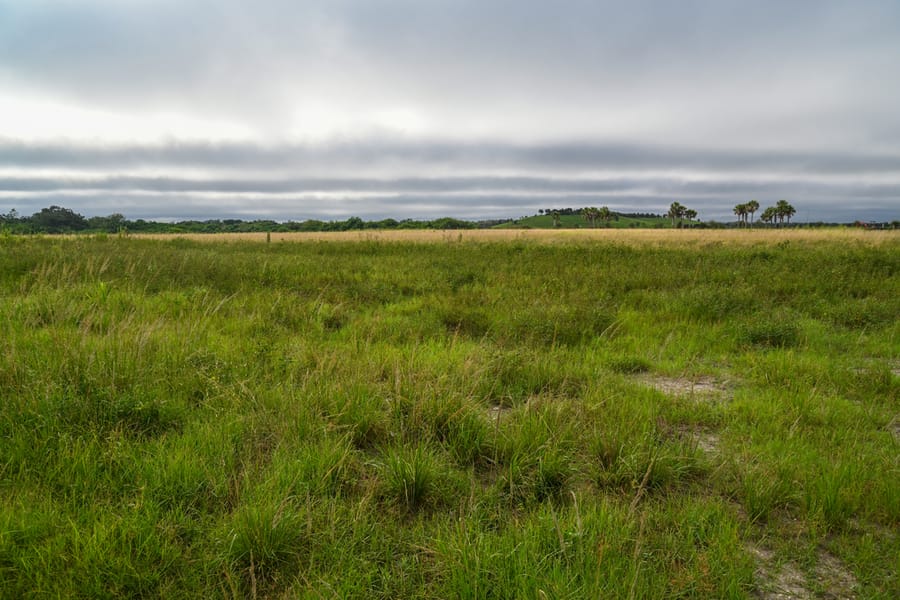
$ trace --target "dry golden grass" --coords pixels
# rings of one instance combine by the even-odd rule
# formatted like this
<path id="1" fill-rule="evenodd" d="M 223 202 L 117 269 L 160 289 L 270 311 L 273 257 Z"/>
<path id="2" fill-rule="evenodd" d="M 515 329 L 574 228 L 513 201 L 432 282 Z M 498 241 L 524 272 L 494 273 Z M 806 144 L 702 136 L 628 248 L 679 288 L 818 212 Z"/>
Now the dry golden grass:
<path id="1" fill-rule="evenodd" d="M 424 230 L 383 230 L 332 232 L 295 232 L 271 234 L 271 242 L 305 242 L 358 241 L 436 243 L 492 241 L 532 241 L 544 243 L 567 243 L 599 240 L 638 245 L 656 245 L 681 244 L 702 246 L 710 244 L 768 245 L 786 241 L 814 242 L 823 241 L 858 243 L 877 245 L 884 242 L 898 239 L 899 233 L 892 231 L 868 231 L 849 228 L 803 229 L 730 230 L 611 229 L 572 229 L 556 230 L 534 229 L 501 229 L 446 231 Z M 180 239 L 216 242 L 265 242 L 267 233 L 227 233 L 223 234 L 131 234 L 137 238 L 163 240 Z"/>

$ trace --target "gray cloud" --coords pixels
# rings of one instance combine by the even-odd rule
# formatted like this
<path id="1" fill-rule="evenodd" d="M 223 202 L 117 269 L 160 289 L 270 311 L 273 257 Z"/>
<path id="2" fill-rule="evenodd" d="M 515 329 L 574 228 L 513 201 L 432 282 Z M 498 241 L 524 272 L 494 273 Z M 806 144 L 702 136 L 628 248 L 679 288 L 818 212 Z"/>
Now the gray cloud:
<path id="1" fill-rule="evenodd" d="M 322 171 L 398 165 L 402 168 L 415 168 L 429 165 L 467 169 L 551 169 L 555 171 L 581 171 L 587 169 L 698 169 L 774 173 L 863 174 L 900 172 L 900 148 L 893 152 L 839 151 L 771 151 L 660 146 L 628 144 L 578 143 L 514 144 L 491 142 L 466 143 L 383 140 L 375 140 L 299 145 L 263 145 L 251 143 L 174 143 L 155 145 L 102 145 L 0 141 L 0 159 L 5 165 L 38 168 L 58 167 L 116 169 L 135 167 L 172 167 L 185 165 L 211 169 L 230 169 L 240 167 L 278 171 L 288 169 Z"/>
<path id="2" fill-rule="evenodd" d="M 295 218 L 333 214 L 371 216 L 512 216 L 551 204 L 606 204 L 619 209 L 662 211 L 672 199 L 695 204 L 707 217 L 727 218 L 735 201 L 788 197 L 811 218 L 834 219 L 851 214 L 897 218 L 900 174 L 900 5 L 894 0 L 812 0 L 747 2 L 735 0 L 537 2 L 532 0 L 271 0 L 157 0 L 152 2 L 0 0 L 0 98 L 41 97 L 69 107 L 141 119 L 160 112 L 235 123 L 252 132 L 244 141 L 214 142 L 178 131 L 161 131 L 157 144 L 47 135 L 33 138 L 0 137 L 0 206 L 26 211 L 61 202 L 90 214 L 115 212 L 151 217 L 250 215 Z M 305 130 L 321 132 L 313 143 Z"/>

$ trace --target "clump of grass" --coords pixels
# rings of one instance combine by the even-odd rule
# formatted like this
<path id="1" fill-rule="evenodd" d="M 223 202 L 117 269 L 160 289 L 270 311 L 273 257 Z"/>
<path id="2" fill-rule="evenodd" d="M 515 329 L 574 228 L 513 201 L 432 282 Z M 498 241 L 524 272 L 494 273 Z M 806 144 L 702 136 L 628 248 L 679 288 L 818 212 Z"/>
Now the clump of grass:
<path id="1" fill-rule="evenodd" d="M 755 302 L 751 292 L 747 287 L 724 286 L 718 283 L 710 285 L 702 285 L 692 286 L 684 290 L 678 304 L 674 305 L 678 313 L 691 320 L 701 322 L 715 322 L 726 321 L 753 308 Z"/>
<path id="2" fill-rule="evenodd" d="M 447 331 L 454 335 L 464 335 L 471 338 L 479 339 L 488 335 L 492 328 L 492 322 L 486 311 L 479 307 L 471 308 L 454 304 L 450 306 L 443 307 L 440 311 L 440 319 Z"/>
<path id="3" fill-rule="evenodd" d="M 385 449 L 377 465 L 380 473 L 381 496 L 391 504 L 410 512 L 432 509 L 451 502 L 455 491 L 458 491 L 457 482 L 442 461 L 425 446 L 420 445 L 413 448 L 403 447 L 393 447 Z"/>
<path id="4" fill-rule="evenodd" d="M 251 592 L 255 594 L 258 586 L 272 586 L 282 573 L 290 572 L 308 550 L 310 541 L 306 533 L 307 516 L 289 497 L 276 502 L 272 499 L 261 500 L 252 504 L 241 506 L 229 520 L 228 524 L 218 541 L 225 575 L 236 574 L 245 593 Z"/>
<path id="5" fill-rule="evenodd" d="M 601 455 L 601 464 L 606 463 L 598 472 L 598 484 L 602 487 L 630 492 L 672 489 L 698 478 L 706 472 L 700 452 L 690 444 L 683 442 L 658 442 L 651 439 L 644 440 L 635 446 L 606 447 L 607 455 Z"/>
<path id="6" fill-rule="evenodd" d="M 857 500 L 860 493 L 852 478 L 853 470 L 849 465 L 838 465 L 832 468 L 827 468 L 808 484 L 804 490 L 803 501 L 807 514 L 810 519 L 822 525 L 825 531 L 840 531 L 846 527 L 850 518 L 855 514 L 857 507 Z"/>
<path id="7" fill-rule="evenodd" d="M 484 415 L 484 406 L 461 398 L 442 396 L 424 404 L 419 409 L 426 424 L 425 435 L 433 437 L 454 459 L 460 466 L 471 466 L 483 464 L 488 461 L 492 453 L 492 440 L 491 429 Z"/>
<path id="8" fill-rule="evenodd" d="M 502 424 L 496 450 L 499 475 L 495 487 L 511 505 L 529 506 L 549 500 L 561 500 L 565 498 L 578 471 L 575 453 L 578 437 L 575 426 L 575 413 L 564 405 L 549 401 L 533 403 Z"/>
<path id="9" fill-rule="evenodd" d="M 741 477 L 738 496 L 751 522 L 766 522 L 775 510 L 791 507 L 797 501 L 797 489 L 795 484 L 787 473 L 757 465 L 746 470 Z"/>
<path id="10" fill-rule="evenodd" d="M 609 331 L 615 322 L 613 315 L 599 307 L 577 304 L 579 305 L 539 305 L 520 310 L 513 314 L 511 319 L 502 325 L 501 335 L 512 339 L 520 343 L 539 346 L 576 346 L 595 339 Z"/>
<path id="11" fill-rule="evenodd" d="M 881 298 L 871 297 L 872 298 L 852 299 L 836 303 L 829 303 L 825 312 L 828 320 L 838 325 L 851 329 L 863 329 L 871 327 L 880 327 L 895 321 L 897 315 L 891 302 Z"/>
<path id="12" fill-rule="evenodd" d="M 760 347 L 779 348 L 790 348 L 798 346 L 801 340 L 801 331 L 796 314 L 777 313 L 772 315 L 764 314 L 758 315 L 751 321 L 743 326 L 740 332 L 740 336 L 743 342 L 749 345 Z"/>
<path id="13" fill-rule="evenodd" d="M 314 308 L 314 319 L 323 332 L 334 332 L 339 330 L 344 327 L 349 320 L 346 308 L 340 305 L 334 305 L 327 302 L 317 302 Z"/>
<path id="14" fill-rule="evenodd" d="M 493 352 L 488 360 L 483 377 L 478 386 L 479 392 L 491 403 L 503 406 L 515 406 L 533 397 L 543 395 L 550 396 L 573 397 L 582 392 L 586 384 L 586 377 L 576 369 L 561 369 L 559 363 L 561 359 L 548 354 L 526 349 Z"/>
<path id="15" fill-rule="evenodd" d="M 622 356 L 616 356 L 609 358 L 606 362 L 607 366 L 614 372 L 630 375 L 648 372 L 652 369 L 652 364 L 646 359 L 642 357 L 633 355 L 624 355 Z"/>

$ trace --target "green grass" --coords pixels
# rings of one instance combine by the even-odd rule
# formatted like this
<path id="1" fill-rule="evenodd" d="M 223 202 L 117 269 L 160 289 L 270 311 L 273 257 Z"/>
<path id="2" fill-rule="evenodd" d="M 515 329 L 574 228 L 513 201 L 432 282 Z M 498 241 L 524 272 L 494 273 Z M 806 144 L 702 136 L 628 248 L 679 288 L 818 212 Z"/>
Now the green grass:
<path id="1" fill-rule="evenodd" d="M 217 243 L 80 237 L 71 239 L 5 237 L 0 245 L 0 597 L 101 597 L 750 598 L 771 584 L 752 549 L 762 547 L 803 574 L 811 594 L 830 590 L 821 568 L 839 560 L 857 597 L 897 597 L 900 511 L 900 237 L 877 244 L 801 241 L 731 245 L 656 241 L 644 245 L 594 241 Z M 709 392 L 678 391 L 656 384 L 684 382 L 717 381 Z"/>
<path id="2" fill-rule="evenodd" d="M 601 228 L 672 228 L 671 219 L 647 217 L 629 217 L 621 216 L 608 222 L 598 221 L 594 227 Z M 547 229 L 556 228 L 552 215 L 533 215 L 495 226 L 496 229 L 524 228 Z M 592 228 L 591 224 L 579 214 L 572 215 L 559 215 L 559 228 Z"/>

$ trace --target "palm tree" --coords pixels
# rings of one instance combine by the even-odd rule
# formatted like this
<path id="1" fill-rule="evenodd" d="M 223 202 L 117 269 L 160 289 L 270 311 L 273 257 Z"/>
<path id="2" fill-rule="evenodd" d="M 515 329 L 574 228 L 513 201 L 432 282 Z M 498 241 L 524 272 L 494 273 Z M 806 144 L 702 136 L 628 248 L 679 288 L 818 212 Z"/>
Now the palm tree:
<path id="1" fill-rule="evenodd" d="M 684 217 L 685 211 L 687 209 L 678 202 L 673 202 L 670 206 L 670 208 L 666 216 L 672 219 L 673 227 L 675 227 L 676 223 L 676 219 L 680 219 Z"/>
<path id="2" fill-rule="evenodd" d="M 587 207 L 582 209 L 582 215 L 584 219 L 588 221 L 591 227 L 594 227 L 596 221 L 599 216 L 599 210 L 595 207 Z"/>
<path id="3" fill-rule="evenodd" d="M 603 206 L 599 208 L 597 216 L 600 220 L 604 221 L 606 227 L 608 227 L 610 222 L 613 218 L 613 214 L 607 206 Z"/>
<path id="4" fill-rule="evenodd" d="M 779 200 L 776 204 L 775 208 L 776 214 L 782 224 L 784 223 L 784 219 L 787 218 L 789 225 L 790 219 L 796 213 L 796 209 L 785 200 Z"/>
<path id="5" fill-rule="evenodd" d="M 750 223 L 751 229 L 753 222 L 753 216 L 755 212 L 759 209 L 760 205 L 756 200 L 752 200 L 746 204 L 746 209 L 750 216 Z"/>
<path id="6" fill-rule="evenodd" d="M 738 222 L 739 226 L 743 225 L 745 221 L 748 210 L 748 204 L 737 204 L 733 210 L 734 214 L 738 217 Z"/>
<path id="7" fill-rule="evenodd" d="M 560 221 L 561 223 L 560 214 L 560 210 L 554 209 L 550 212 L 553 222 L 553 226 L 556 228 L 560 227 Z"/>
<path id="8" fill-rule="evenodd" d="M 770 206 L 765 209 L 761 214 L 760 220 L 768 224 L 772 223 L 776 220 L 777 216 L 776 209 Z"/>

